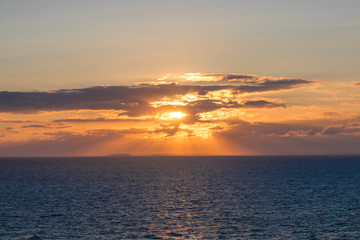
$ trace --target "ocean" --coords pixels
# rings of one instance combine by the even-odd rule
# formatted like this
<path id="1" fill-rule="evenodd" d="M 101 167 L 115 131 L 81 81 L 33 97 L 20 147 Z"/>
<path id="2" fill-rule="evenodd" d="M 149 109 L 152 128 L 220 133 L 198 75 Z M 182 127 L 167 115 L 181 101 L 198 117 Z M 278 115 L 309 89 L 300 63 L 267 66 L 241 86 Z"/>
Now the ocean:
<path id="1" fill-rule="evenodd" d="M 201 157 L 159 156 L 145 157 L 120 156 L 116 157 L 54 158 L 0 158 L 0 239 L 360 239 L 360 156 L 207 156 Z"/>

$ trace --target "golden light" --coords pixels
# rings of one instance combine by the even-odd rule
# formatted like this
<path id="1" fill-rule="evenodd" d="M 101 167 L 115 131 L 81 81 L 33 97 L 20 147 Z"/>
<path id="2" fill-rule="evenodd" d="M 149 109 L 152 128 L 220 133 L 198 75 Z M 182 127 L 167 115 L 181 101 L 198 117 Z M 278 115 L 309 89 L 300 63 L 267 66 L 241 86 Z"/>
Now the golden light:
<path id="1" fill-rule="evenodd" d="M 188 115 L 180 111 L 176 111 L 178 112 L 170 112 L 161 114 L 160 119 L 167 120 L 175 119 L 179 119 L 184 117 Z"/>
<path id="2" fill-rule="evenodd" d="M 179 111 L 180 112 L 173 112 L 169 113 L 168 117 L 171 118 L 182 118 L 186 116 L 186 114 Z"/>

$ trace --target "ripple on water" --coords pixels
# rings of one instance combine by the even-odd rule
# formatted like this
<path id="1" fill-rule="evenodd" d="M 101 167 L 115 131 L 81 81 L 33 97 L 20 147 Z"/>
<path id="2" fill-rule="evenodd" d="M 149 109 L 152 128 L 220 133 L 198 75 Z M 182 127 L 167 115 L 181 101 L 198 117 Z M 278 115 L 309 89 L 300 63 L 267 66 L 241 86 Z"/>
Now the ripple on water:
<path id="1" fill-rule="evenodd" d="M 360 239 L 360 157 L 120 157 L 115 158 L 31 159 L 0 159 L 0 239 L 172 239 L 332 239 Z"/>

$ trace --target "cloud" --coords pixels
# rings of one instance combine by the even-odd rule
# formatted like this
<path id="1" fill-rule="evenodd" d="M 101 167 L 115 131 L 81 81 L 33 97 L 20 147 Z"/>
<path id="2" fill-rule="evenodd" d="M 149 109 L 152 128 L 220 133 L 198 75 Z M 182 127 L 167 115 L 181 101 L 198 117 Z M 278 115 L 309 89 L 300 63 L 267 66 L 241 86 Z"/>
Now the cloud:
<path id="1" fill-rule="evenodd" d="M 193 115 L 200 113 L 213 111 L 218 109 L 235 108 L 239 109 L 244 108 L 269 108 L 286 107 L 286 105 L 282 103 L 272 102 L 264 100 L 249 100 L 242 102 L 232 101 L 232 100 L 225 102 L 227 101 L 213 100 L 197 100 L 199 101 L 194 101 L 183 107 L 185 111 Z"/>
<path id="2" fill-rule="evenodd" d="M 116 118 L 118 119 L 111 118 L 107 118 L 100 117 L 96 118 L 75 118 L 63 119 L 59 119 L 52 121 L 55 123 L 89 123 L 106 122 L 139 122 L 148 121 L 149 119 L 130 118 Z"/>
<path id="3" fill-rule="evenodd" d="M 56 129 L 67 128 L 71 126 L 55 126 L 51 125 L 37 124 L 32 124 L 34 125 L 29 125 L 21 126 L 21 128 L 37 128 L 52 129 Z"/>
<path id="4" fill-rule="evenodd" d="M 201 74 L 205 77 L 207 77 L 215 79 L 215 81 L 222 82 L 244 82 L 249 83 L 249 82 L 253 83 L 260 80 L 262 78 L 260 77 L 255 75 L 247 74 L 238 74 L 234 73 L 226 74 L 219 74 L 214 73 L 210 74 Z"/>
<path id="5" fill-rule="evenodd" d="M 245 108 L 272 108 L 281 107 L 285 108 L 286 106 L 285 104 L 281 103 L 277 103 L 271 102 L 264 100 L 252 100 L 250 101 L 246 101 L 242 106 Z"/>
<path id="6" fill-rule="evenodd" d="M 150 131 L 149 129 L 145 128 L 130 128 L 126 129 L 117 130 L 107 129 L 102 129 L 87 131 L 86 134 L 87 135 L 107 136 L 116 136 L 132 134 L 138 135 L 136 134 L 142 134 L 149 133 Z"/>
<path id="7" fill-rule="evenodd" d="M 245 139 L 234 136 L 231 138 L 220 138 L 222 142 L 228 146 L 230 150 L 228 151 L 233 151 L 233 154 L 242 154 L 265 155 L 329 155 L 334 154 L 338 155 L 347 154 L 360 154 L 358 143 L 360 140 L 360 135 L 338 135 L 323 137 L 325 136 L 304 136 L 300 137 L 292 136 L 286 136 L 282 137 L 274 136 L 250 136 Z"/>
<path id="8" fill-rule="evenodd" d="M 30 123 L 35 121 L 21 120 L 0 120 L 0 123 Z"/>
<path id="9" fill-rule="evenodd" d="M 304 124 L 284 123 L 259 122 L 252 123 L 244 121 L 239 120 L 235 121 L 229 122 L 230 127 L 226 130 L 215 133 L 222 136 L 226 136 L 230 138 L 235 135 L 237 138 L 241 137 L 266 136 L 275 136 L 279 137 L 292 136 L 312 136 L 320 133 L 323 131 L 323 127 L 319 126 L 313 126 Z"/>
<path id="10" fill-rule="evenodd" d="M 360 87 L 360 82 L 355 82 L 351 85 L 354 87 Z"/>
<path id="11" fill-rule="evenodd" d="M 181 95 L 185 95 L 190 93 L 205 97 L 210 93 L 222 90 L 229 90 L 234 95 L 240 96 L 244 93 L 249 93 L 286 90 L 300 87 L 312 83 L 312 81 L 300 79 L 290 79 L 263 77 L 259 77 L 252 75 L 239 75 L 229 74 L 216 76 L 220 79 L 216 84 L 208 85 L 181 85 L 174 83 L 170 83 L 157 85 L 152 83 L 129 86 L 99 86 L 80 89 L 72 89 L 52 91 L 47 92 L 43 91 L 25 92 L 10 92 L 6 91 L 0 92 L 0 112 L 17 113 L 36 113 L 40 111 L 50 111 L 79 110 L 83 109 L 90 110 L 120 110 L 126 112 L 128 116 L 136 116 L 150 114 L 154 111 L 154 107 L 149 103 L 166 98 L 170 98 Z M 275 104 L 268 103 L 262 102 L 250 102 L 246 105 L 236 107 L 259 107 L 263 103 L 268 107 L 275 107 Z M 208 97 L 209 103 L 204 105 L 208 105 L 214 100 Z M 230 84 L 219 84 L 226 82 Z"/>
<path id="12" fill-rule="evenodd" d="M 331 135 L 346 134 L 360 133 L 360 128 L 352 127 L 340 126 L 342 127 L 330 127 L 324 130 L 323 133 L 323 134 L 327 135 Z M 356 127 L 356 124 L 352 124 L 355 125 Z"/>
<path id="13" fill-rule="evenodd" d="M 179 133 L 180 127 L 179 129 L 180 124 L 160 124 L 161 128 L 156 129 L 154 132 L 155 133 L 163 133 L 167 135 L 165 136 L 174 136 L 178 131 Z"/>
<path id="14" fill-rule="evenodd" d="M 277 108 L 281 107 L 285 109 L 286 105 L 280 102 L 273 102 L 266 100 L 245 100 L 240 102 L 231 100 L 226 100 L 226 101 L 210 99 L 205 99 L 203 100 L 195 100 L 188 103 L 185 106 L 181 105 L 165 105 L 154 108 L 148 108 L 148 112 L 140 111 L 139 113 L 138 109 L 129 109 L 128 112 L 121 113 L 120 115 L 125 115 L 133 117 L 148 113 L 156 114 L 160 114 L 166 112 L 173 112 L 180 111 L 186 113 L 186 117 L 181 121 L 188 124 L 203 121 L 199 118 L 198 114 L 202 113 L 215 111 L 221 109 L 262 109 Z"/>
<path id="15" fill-rule="evenodd" d="M 313 81 L 302 79 L 282 78 L 244 74 L 211 74 L 187 74 L 181 77 L 163 79 L 159 82 L 147 82 L 126 86 L 100 86 L 78 89 L 67 89 L 52 91 L 14 92 L 0 92 L 0 112 L 4 113 L 0 121 L 0 135 L 7 135 L 0 140 L 0 155 L 65 155 L 80 154 L 93 155 L 99 153 L 140 153 L 176 152 L 187 151 L 188 146 L 199 145 L 199 152 L 206 152 L 207 148 L 219 153 L 249 154 L 348 153 L 360 153 L 356 144 L 360 138 L 360 118 L 356 109 L 352 110 L 353 106 L 334 106 L 325 99 L 321 104 L 313 102 L 319 99 L 318 95 L 307 91 L 285 91 L 311 85 Z M 184 113 L 179 117 L 171 117 L 173 112 Z M 14 115 L 18 120 L 8 120 L 14 118 L 13 112 L 20 115 Z M 313 106 L 305 106 L 310 100 Z M 353 83 L 357 88 L 360 83 Z M 68 127 L 67 131 L 59 131 Z"/>
<path id="16" fill-rule="evenodd" d="M 248 93 L 257 92 L 276 91 L 290 89 L 308 84 L 312 83 L 311 81 L 299 79 L 287 79 L 283 80 L 267 80 L 263 82 L 253 85 L 238 86 L 237 89 L 240 92 L 246 92 Z"/>
<path id="17" fill-rule="evenodd" d="M 20 132 L 14 129 L 16 128 L 10 127 L 6 127 L 5 130 L 6 131 L 9 133 L 18 133 Z"/>
<path id="18" fill-rule="evenodd" d="M 44 156 L 55 155 L 88 155 L 122 153 L 138 154 L 157 152 L 160 148 L 163 153 L 169 153 L 163 143 L 171 141 L 175 144 L 189 141 L 193 144 L 201 139 L 197 132 L 210 131 L 209 138 L 204 139 L 199 152 L 204 152 L 209 147 L 206 142 L 212 142 L 216 141 L 229 148 L 222 153 L 231 154 L 328 154 L 359 153 L 358 143 L 360 139 L 359 116 L 350 118 L 334 120 L 326 118 L 313 120 L 274 122 L 250 122 L 239 119 L 225 120 L 218 120 L 206 123 L 199 120 L 196 124 L 188 125 L 185 121 L 163 122 L 158 122 L 150 127 L 141 126 L 141 123 L 129 126 L 121 125 L 122 129 L 92 129 L 81 132 L 60 131 L 46 127 L 52 124 L 36 124 L 24 126 L 28 128 L 45 128 L 49 131 L 41 134 L 45 137 L 35 136 L 26 140 L 14 142 L 7 141 L 0 144 L 0 156 L 31 156 L 40 155 Z M 14 131 L 12 126 L 3 130 Z M 182 141 L 176 141 L 177 137 L 181 137 Z M 184 141 L 184 137 L 189 139 Z"/>
<path id="19" fill-rule="evenodd" d="M 198 151 L 205 153 L 209 151 L 209 145 L 205 144 L 210 142 L 215 139 L 226 147 L 226 150 L 221 150 L 221 153 L 228 154 L 274 154 L 278 155 L 311 154 L 359 154 L 358 144 L 360 140 L 360 135 L 332 134 L 334 135 L 323 134 L 323 128 L 287 123 L 251 123 L 239 120 L 239 121 L 231 123 L 226 127 L 213 127 L 214 135 L 211 139 L 206 139 L 206 142 L 202 142 Z M 159 153 L 173 153 L 164 146 L 164 140 L 160 141 L 156 141 L 144 138 L 139 138 L 138 135 L 151 133 L 162 134 L 169 137 L 174 135 L 182 131 L 189 136 L 193 136 L 191 130 L 186 131 L 179 125 L 164 124 L 154 131 L 144 128 L 132 128 L 120 130 L 103 129 L 99 130 L 93 130 L 80 133 L 62 131 L 47 133 L 52 139 L 42 140 L 34 140 L 23 142 L 0 144 L 0 154 L 3 156 L 62 156 L 112 154 L 117 153 L 144 154 Z M 189 145 L 185 145 L 185 150 L 189 149 Z M 193 141 L 200 141 L 196 137 Z M 179 144 L 179 142 L 173 142 L 173 144 Z M 298 135 L 302 132 L 307 134 Z M 166 141 L 172 141 L 170 138 Z"/>
<path id="20" fill-rule="evenodd" d="M 234 84 L 261 84 L 266 82 L 270 82 L 295 81 L 295 82 L 299 80 L 309 82 L 313 82 L 308 80 L 289 78 L 282 77 L 264 76 L 260 76 L 249 74 L 225 73 L 188 73 L 179 76 L 175 75 L 168 75 L 159 79 L 160 81 L 175 82 L 183 82 L 195 84 L 202 83 L 211 83 L 209 84 L 218 83 L 223 84 L 227 83 Z"/>
<path id="21" fill-rule="evenodd" d="M 213 134 L 214 137 L 229 147 L 229 151 L 234 151 L 234 154 L 238 153 L 245 154 L 273 154 L 280 155 L 284 154 L 289 155 L 299 154 L 303 155 L 310 154 L 359 154 L 358 142 L 360 141 L 360 128 L 334 127 L 325 127 L 321 126 L 321 122 L 317 125 L 313 122 L 305 121 L 296 123 L 292 122 L 282 123 L 271 123 L 259 122 L 253 123 L 241 121 L 228 122 L 228 126 L 224 129 L 220 128 L 216 128 Z"/>

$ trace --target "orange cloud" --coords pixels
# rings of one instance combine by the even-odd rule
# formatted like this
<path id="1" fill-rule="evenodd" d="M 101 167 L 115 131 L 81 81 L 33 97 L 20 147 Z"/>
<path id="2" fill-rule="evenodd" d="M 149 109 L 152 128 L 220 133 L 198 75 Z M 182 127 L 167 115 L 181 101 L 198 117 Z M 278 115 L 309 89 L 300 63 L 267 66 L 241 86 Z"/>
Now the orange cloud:
<path id="1" fill-rule="evenodd" d="M 174 77 L 163 78 L 161 83 L 146 82 L 129 86 L 100 86 L 87 88 L 50 91 L 18 92 L 0 92 L 0 155 L 39 154 L 43 148 L 43 155 L 98 155 L 120 153 L 143 154 L 232 154 L 283 153 L 287 151 L 281 149 L 281 144 L 289 144 L 289 149 L 298 150 L 307 147 L 316 152 L 309 144 L 312 140 L 325 146 L 333 146 L 334 139 L 360 139 L 360 112 L 353 107 L 357 102 L 356 96 L 349 98 L 335 95 L 330 97 L 332 102 L 337 101 L 336 110 L 333 104 L 322 104 L 329 98 L 322 93 L 307 90 L 302 87 L 312 85 L 313 81 L 302 79 L 263 77 L 246 74 L 209 74 L 197 73 Z M 346 106 L 341 99 L 348 101 Z M 311 106 L 305 104 L 312 102 Z"/>

